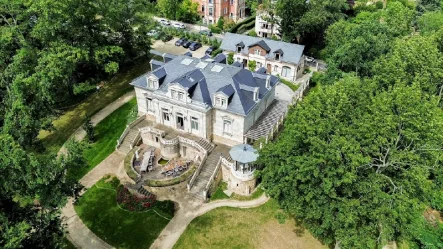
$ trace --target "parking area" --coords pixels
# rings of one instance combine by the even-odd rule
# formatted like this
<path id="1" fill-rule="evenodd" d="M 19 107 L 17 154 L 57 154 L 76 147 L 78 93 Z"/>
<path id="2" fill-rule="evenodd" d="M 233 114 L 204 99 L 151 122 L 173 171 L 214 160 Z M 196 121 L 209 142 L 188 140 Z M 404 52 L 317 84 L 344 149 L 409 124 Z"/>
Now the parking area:
<path id="1" fill-rule="evenodd" d="M 191 51 L 188 49 L 181 46 L 175 46 L 175 42 L 180 38 L 175 38 L 165 43 L 162 41 L 158 40 L 153 43 L 152 48 L 153 49 L 162 53 L 168 53 L 176 55 L 182 55 L 187 52 L 191 52 L 193 57 L 197 58 L 201 58 L 205 55 L 205 51 L 207 50 L 209 46 L 205 45 L 202 46 L 202 47 L 195 51 Z"/>

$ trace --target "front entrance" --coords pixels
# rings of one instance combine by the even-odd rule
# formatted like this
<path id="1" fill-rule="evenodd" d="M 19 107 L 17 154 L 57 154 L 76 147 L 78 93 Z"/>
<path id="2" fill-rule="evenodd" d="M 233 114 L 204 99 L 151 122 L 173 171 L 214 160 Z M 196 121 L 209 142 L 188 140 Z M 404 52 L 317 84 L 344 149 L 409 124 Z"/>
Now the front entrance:
<path id="1" fill-rule="evenodd" d="M 268 74 L 271 73 L 271 64 L 268 63 L 267 66 L 267 72 Z"/>
<path id="2" fill-rule="evenodd" d="M 184 129 L 184 119 L 182 114 L 177 114 L 177 129 L 185 130 Z"/>
<path id="3" fill-rule="evenodd" d="M 245 69 L 248 65 L 248 63 L 247 59 L 243 59 L 243 66 Z"/>

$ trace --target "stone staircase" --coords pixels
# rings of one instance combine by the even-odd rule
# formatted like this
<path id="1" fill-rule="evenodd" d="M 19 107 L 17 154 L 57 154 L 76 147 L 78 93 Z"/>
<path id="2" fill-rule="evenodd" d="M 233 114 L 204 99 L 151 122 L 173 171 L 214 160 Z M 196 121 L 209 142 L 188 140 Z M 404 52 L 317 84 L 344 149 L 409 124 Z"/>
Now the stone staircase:
<path id="1" fill-rule="evenodd" d="M 213 149 L 214 149 L 215 145 L 202 138 L 201 137 L 197 143 L 210 153 Z"/>
<path id="2" fill-rule="evenodd" d="M 210 153 L 202 167 L 201 171 L 197 177 L 189 193 L 194 197 L 201 200 L 205 200 L 203 193 L 207 184 L 215 170 L 217 164 L 220 157 L 220 153 L 215 152 Z"/>
<path id="3" fill-rule="evenodd" d="M 138 128 L 133 127 L 135 128 L 130 129 L 128 133 L 124 139 L 122 143 L 118 148 L 119 151 L 125 154 L 129 153 L 130 149 L 131 151 L 130 144 L 136 137 L 138 133 Z"/>

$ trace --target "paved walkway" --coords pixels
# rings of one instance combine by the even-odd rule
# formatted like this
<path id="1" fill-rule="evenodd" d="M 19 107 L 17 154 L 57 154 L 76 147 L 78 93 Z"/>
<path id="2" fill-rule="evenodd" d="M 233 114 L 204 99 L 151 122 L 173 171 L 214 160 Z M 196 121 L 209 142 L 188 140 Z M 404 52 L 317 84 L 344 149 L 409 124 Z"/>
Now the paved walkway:
<path id="1" fill-rule="evenodd" d="M 135 93 L 134 91 L 130 91 L 116 100 L 111 103 L 107 106 L 91 117 L 91 121 L 94 127 L 97 124 L 117 109 L 135 97 Z M 84 129 L 80 126 L 73 134 L 71 137 L 73 137 L 78 141 L 82 140 L 86 135 L 86 133 Z M 60 149 L 58 153 L 64 153 L 65 149 L 64 144 L 61 149 Z"/>

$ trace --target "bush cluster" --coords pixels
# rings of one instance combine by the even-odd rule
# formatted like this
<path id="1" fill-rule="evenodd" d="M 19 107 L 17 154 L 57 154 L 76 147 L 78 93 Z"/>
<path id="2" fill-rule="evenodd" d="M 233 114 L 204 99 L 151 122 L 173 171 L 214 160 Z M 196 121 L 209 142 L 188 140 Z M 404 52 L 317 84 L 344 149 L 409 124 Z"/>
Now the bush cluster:
<path id="1" fill-rule="evenodd" d="M 131 194 L 128 189 L 122 185 L 119 185 L 117 189 L 117 202 L 121 207 L 130 211 L 144 211 L 154 206 L 156 200 L 156 196 L 155 195 L 151 193 L 150 192 L 148 196 L 143 196 L 141 197 Z"/>

